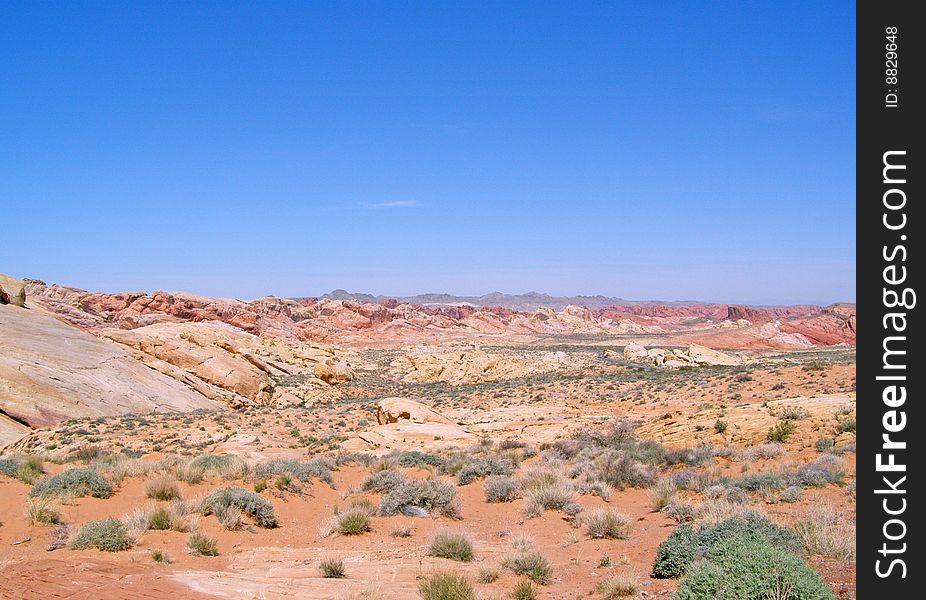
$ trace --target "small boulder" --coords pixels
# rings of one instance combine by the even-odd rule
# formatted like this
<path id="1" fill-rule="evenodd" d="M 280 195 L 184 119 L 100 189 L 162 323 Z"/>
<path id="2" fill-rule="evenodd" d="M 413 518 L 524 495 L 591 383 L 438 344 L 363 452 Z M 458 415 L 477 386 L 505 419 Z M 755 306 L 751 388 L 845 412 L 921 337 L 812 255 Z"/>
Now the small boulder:
<path id="1" fill-rule="evenodd" d="M 345 361 L 336 361 L 330 358 L 318 363 L 314 367 L 314 376 L 319 379 L 331 385 L 348 382 L 353 380 L 354 374 L 352 367 Z"/>

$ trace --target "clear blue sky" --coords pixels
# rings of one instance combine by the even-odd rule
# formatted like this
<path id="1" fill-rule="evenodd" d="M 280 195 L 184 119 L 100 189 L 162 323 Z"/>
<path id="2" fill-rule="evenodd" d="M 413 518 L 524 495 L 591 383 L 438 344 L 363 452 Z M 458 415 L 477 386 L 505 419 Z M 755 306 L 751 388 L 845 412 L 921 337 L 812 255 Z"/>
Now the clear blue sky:
<path id="1" fill-rule="evenodd" d="M 536 291 L 565 295 L 598 293 L 636 299 L 676 299 L 760 303 L 853 301 L 855 297 L 855 8 L 851 2 L 230 2 L 214 3 L 34 2 L 0 3 L 0 271 L 99 290 L 185 290 L 220 296 L 315 295 L 337 288 L 397 295 L 436 291 L 465 294 Z"/>

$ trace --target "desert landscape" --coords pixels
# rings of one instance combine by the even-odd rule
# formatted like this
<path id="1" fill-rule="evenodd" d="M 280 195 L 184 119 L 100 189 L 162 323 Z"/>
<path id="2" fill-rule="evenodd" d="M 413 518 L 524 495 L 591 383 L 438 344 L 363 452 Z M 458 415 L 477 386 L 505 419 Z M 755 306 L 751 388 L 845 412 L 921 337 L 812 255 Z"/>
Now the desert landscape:
<path id="1" fill-rule="evenodd" d="M 0 275 L 0 598 L 252 598 L 464 600 L 602 598 L 855 598 L 855 305 L 766 307 L 686 302 L 637 302 L 605 297 L 562 298 L 539 294 L 456 297 L 444 294 L 395 298 L 337 291 L 319 298 L 264 297 L 248 301 L 169 292 L 102 293 Z"/>

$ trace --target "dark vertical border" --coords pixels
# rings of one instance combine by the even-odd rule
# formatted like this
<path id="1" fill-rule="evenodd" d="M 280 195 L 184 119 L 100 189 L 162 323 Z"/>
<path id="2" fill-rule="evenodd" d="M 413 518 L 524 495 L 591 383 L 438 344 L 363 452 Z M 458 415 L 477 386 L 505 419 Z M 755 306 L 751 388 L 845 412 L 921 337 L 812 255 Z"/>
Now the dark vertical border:
<path id="1" fill-rule="evenodd" d="M 926 72 L 921 50 L 926 24 L 914 18 L 915 2 L 861 0 L 857 7 L 856 39 L 857 141 L 856 164 L 857 190 L 857 305 L 858 312 L 857 379 L 858 450 L 857 455 L 857 578 L 858 598 L 904 599 L 925 597 L 926 566 L 918 549 L 926 543 L 922 524 L 923 498 L 912 489 L 924 487 L 923 445 L 926 440 L 926 417 L 922 408 L 926 369 L 922 363 L 924 339 L 918 336 L 919 307 L 888 307 L 893 301 L 890 291 L 919 290 L 926 266 L 921 253 L 924 211 L 914 209 L 924 202 L 922 181 L 926 157 L 921 150 L 924 106 L 921 81 Z M 889 78 L 887 27 L 897 27 L 897 83 L 890 83 Z M 884 157 L 886 152 L 906 152 L 891 155 L 890 162 L 907 166 L 887 172 L 893 183 L 884 183 Z M 905 471 L 878 471 L 878 454 L 884 464 L 892 460 L 907 467 Z M 906 449 L 884 449 L 882 435 L 887 432 L 893 441 L 906 442 Z M 906 367 L 884 368 L 884 344 L 889 335 L 888 348 L 906 353 L 891 354 L 888 362 Z M 893 397 L 888 390 L 888 403 L 884 401 L 885 388 L 897 384 Z M 904 386 L 907 399 L 901 404 L 897 397 Z M 888 204 L 901 207 L 890 211 L 883 202 L 887 192 Z M 878 379 L 884 376 L 905 376 L 905 380 Z M 904 492 L 891 494 L 890 484 Z M 896 107 L 891 105 L 891 93 L 896 94 Z M 886 510 L 900 511 L 904 511 L 892 516 Z M 888 283 L 903 276 L 901 283 Z M 905 331 L 895 330 L 905 323 Z"/>

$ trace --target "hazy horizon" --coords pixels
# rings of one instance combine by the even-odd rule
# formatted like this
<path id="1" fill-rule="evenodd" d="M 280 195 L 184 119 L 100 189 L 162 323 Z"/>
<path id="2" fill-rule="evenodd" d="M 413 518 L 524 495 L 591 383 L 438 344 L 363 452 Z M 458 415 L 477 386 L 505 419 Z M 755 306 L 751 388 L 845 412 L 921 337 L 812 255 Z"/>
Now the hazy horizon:
<path id="1" fill-rule="evenodd" d="M 216 3 L 5 3 L 0 8 L 0 75 L 9 85 L 0 98 L 0 200 L 5 208 L 0 270 L 100 291 L 169 289 L 226 297 L 318 295 L 338 288 L 397 297 L 436 291 L 477 296 L 489 290 L 536 290 L 558 296 L 601 294 L 635 300 L 685 300 L 768 305 L 855 302 L 855 12 L 852 3 L 694 4 L 587 3 L 473 4 L 377 2 L 222 4 Z"/>

